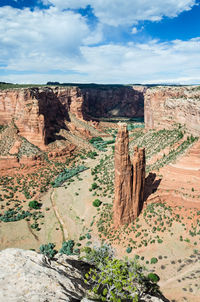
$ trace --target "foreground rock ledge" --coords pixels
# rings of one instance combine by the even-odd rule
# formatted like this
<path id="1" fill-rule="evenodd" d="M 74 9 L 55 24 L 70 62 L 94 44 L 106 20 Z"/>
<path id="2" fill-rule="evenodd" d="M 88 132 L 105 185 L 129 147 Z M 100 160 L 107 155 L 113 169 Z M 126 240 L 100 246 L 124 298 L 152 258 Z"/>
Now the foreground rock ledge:
<path id="1" fill-rule="evenodd" d="M 44 256 L 33 251 L 9 248 L 1 251 L 0 254 L 0 301 L 4 302 L 57 302 L 61 301 L 70 302 L 76 302 L 80 301 L 85 302 L 93 301 L 85 298 L 88 288 L 84 282 L 83 277 L 89 266 L 88 264 L 78 260 L 77 256 L 67 256 L 59 254 L 56 255 L 56 261 L 51 261 L 51 263 L 44 261 Z M 141 302 L 156 302 L 169 301 L 163 297 L 163 299 L 155 297 L 149 295 L 145 295 Z"/>

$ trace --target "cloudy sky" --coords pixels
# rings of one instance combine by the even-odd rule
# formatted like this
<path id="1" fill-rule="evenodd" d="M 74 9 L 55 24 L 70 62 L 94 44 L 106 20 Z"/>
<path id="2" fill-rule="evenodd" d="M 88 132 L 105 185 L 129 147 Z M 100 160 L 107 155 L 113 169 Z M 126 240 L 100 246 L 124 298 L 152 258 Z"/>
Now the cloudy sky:
<path id="1" fill-rule="evenodd" d="M 92 83 L 170 83 L 193 84 L 200 83 L 200 0 L 56 0 L 0 0 L 0 81 L 19 83 L 44 83 L 48 81 Z"/>

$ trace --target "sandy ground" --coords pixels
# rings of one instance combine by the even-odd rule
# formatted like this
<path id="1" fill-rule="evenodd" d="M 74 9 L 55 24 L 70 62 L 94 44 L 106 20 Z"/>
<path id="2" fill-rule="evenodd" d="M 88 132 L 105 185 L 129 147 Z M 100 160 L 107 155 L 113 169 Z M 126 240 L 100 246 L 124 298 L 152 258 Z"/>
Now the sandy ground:
<path id="1" fill-rule="evenodd" d="M 43 226 L 42 230 L 38 232 L 31 230 L 28 223 L 24 220 L 15 223 L 1 223 L 0 234 L 0 248 L 12 247 L 29 248 L 33 248 L 37 249 L 43 243 L 52 242 L 56 243 L 56 247 L 60 248 L 63 240 L 73 239 L 78 241 L 80 236 L 85 233 L 87 229 L 91 229 L 90 225 L 94 217 L 97 216 L 97 209 L 91 204 L 96 197 L 89 190 L 93 181 L 93 177 L 89 169 L 72 178 L 75 180 L 68 185 L 67 182 L 61 187 L 55 189 L 51 189 L 48 193 L 42 195 L 41 200 L 43 204 L 42 209 L 45 216 L 43 222 Z M 133 251 L 129 256 L 133 257 L 136 253 L 145 259 L 140 262 L 159 275 L 161 279 L 159 283 L 161 290 L 170 301 L 184 302 L 182 301 L 195 302 L 200 301 L 200 260 L 199 239 L 196 247 L 191 243 L 179 241 L 179 236 L 183 234 L 183 230 L 180 226 L 175 224 L 172 237 L 169 233 L 164 234 L 164 243 L 151 245 Z M 200 141 L 197 141 L 189 151 L 174 163 L 161 169 L 157 174 L 162 175 L 160 184 L 156 192 L 150 195 L 147 200 L 147 204 L 153 201 L 165 201 L 173 207 L 180 205 L 185 207 L 182 211 L 183 218 L 183 222 L 187 224 L 188 212 L 190 208 L 200 209 Z M 85 160 L 85 165 L 91 168 L 98 164 L 101 158 L 106 153 L 101 153 L 95 160 L 89 159 Z M 93 245 L 100 242 L 94 229 L 91 240 Z M 125 248 L 116 247 L 120 256 L 125 255 Z M 145 263 L 155 256 L 158 260 L 157 264 Z"/>
<path id="2" fill-rule="evenodd" d="M 53 200 L 59 216 L 63 222 L 63 226 L 66 231 L 67 239 L 74 239 L 78 241 L 80 236 L 84 233 L 86 229 L 89 229 L 93 218 L 97 214 L 97 209 L 91 203 L 97 198 L 93 194 L 93 190 L 91 193 L 89 190 L 93 181 L 93 177 L 91 174 L 91 168 L 80 173 L 78 177 L 77 176 L 73 177 L 74 181 L 69 184 L 68 186 L 66 181 L 63 185 L 64 186 L 54 189 L 52 198 Z M 89 159 L 85 160 L 85 166 L 93 168 L 97 165 L 104 154 L 100 154 L 96 159 Z M 92 241 L 94 242 L 94 237 Z M 97 238 L 95 240 L 99 241 Z"/>

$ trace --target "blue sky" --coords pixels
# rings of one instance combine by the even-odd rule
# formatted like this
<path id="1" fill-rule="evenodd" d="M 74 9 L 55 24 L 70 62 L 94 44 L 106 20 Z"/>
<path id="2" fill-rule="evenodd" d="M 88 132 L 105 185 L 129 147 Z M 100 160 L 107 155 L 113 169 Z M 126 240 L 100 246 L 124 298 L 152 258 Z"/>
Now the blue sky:
<path id="1" fill-rule="evenodd" d="M 49 81 L 93 83 L 161 83 L 200 84 L 200 0 L 74 0 L 0 0 L 0 81 L 19 83 L 45 83 Z"/>

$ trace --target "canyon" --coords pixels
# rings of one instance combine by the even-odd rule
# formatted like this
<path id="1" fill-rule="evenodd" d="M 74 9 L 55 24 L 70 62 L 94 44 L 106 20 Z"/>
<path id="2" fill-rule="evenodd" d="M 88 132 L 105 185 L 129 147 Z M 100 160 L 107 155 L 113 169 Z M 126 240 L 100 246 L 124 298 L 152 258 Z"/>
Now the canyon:
<path id="1" fill-rule="evenodd" d="M 146 129 L 170 127 L 174 123 L 185 124 L 187 128 L 197 135 L 200 133 L 200 90 L 196 87 L 161 87 L 126 86 L 120 85 L 116 86 L 99 86 L 98 88 L 58 87 L 48 87 L 0 90 L 0 125 L 8 125 L 12 120 L 18 129 L 20 135 L 24 137 L 33 144 L 44 150 L 46 146 L 50 142 L 57 139 L 56 135 L 61 129 L 73 130 L 74 126 L 70 125 L 71 115 L 82 121 L 89 122 L 94 126 L 98 127 L 98 118 L 104 118 L 123 117 L 132 118 L 137 117 L 144 118 Z M 83 129 L 79 129 L 79 134 L 83 136 L 91 134 Z M 70 129 L 66 125 L 69 124 Z"/>
<path id="2" fill-rule="evenodd" d="M 18 129 L 21 136 L 25 137 L 28 141 L 42 149 L 51 141 L 56 139 L 56 134 L 61 129 L 67 129 L 66 122 L 70 122 L 70 114 L 74 115 L 77 119 L 88 121 L 100 117 L 126 116 L 130 117 L 134 116 L 139 117 L 143 117 L 143 97 L 142 92 L 136 90 L 131 87 L 124 86 L 113 88 L 104 88 L 100 86 L 99 89 L 81 89 L 77 87 L 68 87 L 64 88 L 56 87 L 4 90 L 0 91 L 0 125 L 6 125 L 13 121 Z"/>
<path id="3" fill-rule="evenodd" d="M 198 270 L 195 266 L 199 256 L 200 228 L 199 218 L 200 208 L 200 146 L 198 137 L 200 132 L 200 89 L 196 86 L 165 87 L 161 86 L 150 87 L 144 86 L 102 85 L 89 87 L 83 86 L 52 86 L 33 88 L 23 88 L 0 90 L 0 249 L 13 247 L 38 250 L 40 245 L 44 243 L 54 242 L 58 250 L 61 246 L 62 242 L 73 239 L 80 252 L 86 247 L 98 246 L 106 242 L 114 248 L 118 257 L 135 256 L 152 271 L 158 273 L 161 279 L 160 283 L 161 289 L 168 299 L 180 302 L 185 301 L 199 301 L 200 290 L 196 284 L 198 280 Z M 53 186 L 55 180 L 63 175 L 64 170 L 74 175 L 57 187 Z M 38 209 L 30 209 L 29 202 L 35 200 L 39 202 Z M 78 175 L 71 173 L 81 166 L 85 166 L 85 170 Z M 157 263 L 151 263 L 152 258 L 156 258 Z"/>

